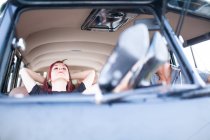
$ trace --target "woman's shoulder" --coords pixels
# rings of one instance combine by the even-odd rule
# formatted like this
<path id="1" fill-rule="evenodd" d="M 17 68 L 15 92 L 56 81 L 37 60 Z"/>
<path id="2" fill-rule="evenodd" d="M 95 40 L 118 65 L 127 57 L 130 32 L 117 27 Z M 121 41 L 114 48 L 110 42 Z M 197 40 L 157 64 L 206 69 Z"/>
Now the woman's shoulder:
<path id="1" fill-rule="evenodd" d="M 36 95 L 44 94 L 48 93 L 43 90 L 41 85 L 35 84 L 35 85 L 32 89 L 30 93 L 29 91 L 29 95 Z"/>
<path id="2" fill-rule="evenodd" d="M 87 89 L 86 88 L 86 87 L 84 83 L 82 81 L 74 90 L 73 92 L 82 92 Z"/>

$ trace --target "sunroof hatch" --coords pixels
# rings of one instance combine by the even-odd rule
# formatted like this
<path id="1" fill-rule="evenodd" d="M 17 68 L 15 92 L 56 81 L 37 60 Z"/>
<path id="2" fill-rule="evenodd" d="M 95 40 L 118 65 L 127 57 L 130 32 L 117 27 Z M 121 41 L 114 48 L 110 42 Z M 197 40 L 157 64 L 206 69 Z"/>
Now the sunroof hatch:
<path id="1" fill-rule="evenodd" d="M 111 10 L 101 9 L 99 10 L 93 10 L 83 24 L 81 28 L 83 30 L 89 30 L 93 31 L 94 30 L 107 31 L 111 32 L 115 31 L 120 27 L 129 21 L 135 18 L 138 14 L 134 13 L 127 13 L 121 10 Z"/>

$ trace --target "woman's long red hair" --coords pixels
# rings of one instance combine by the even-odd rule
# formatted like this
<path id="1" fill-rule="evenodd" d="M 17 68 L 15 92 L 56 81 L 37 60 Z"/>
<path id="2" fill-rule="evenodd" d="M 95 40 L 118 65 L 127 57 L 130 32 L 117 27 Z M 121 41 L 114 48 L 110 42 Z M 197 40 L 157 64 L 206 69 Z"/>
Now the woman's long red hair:
<path id="1" fill-rule="evenodd" d="M 61 61 L 57 61 L 50 65 L 48 72 L 48 74 L 44 81 L 42 89 L 47 92 L 50 93 L 52 93 L 52 87 L 50 83 L 49 85 L 49 82 L 51 78 L 51 72 L 54 65 L 58 63 L 62 63 L 67 67 L 69 74 L 69 81 L 67 82 L 66 91 L 68 92 L 72 92 L 75 88 L 75 86 L 73 85 L 69 69 L 67 65 L 63 63 L 64 61 L 65 60 Z"/>

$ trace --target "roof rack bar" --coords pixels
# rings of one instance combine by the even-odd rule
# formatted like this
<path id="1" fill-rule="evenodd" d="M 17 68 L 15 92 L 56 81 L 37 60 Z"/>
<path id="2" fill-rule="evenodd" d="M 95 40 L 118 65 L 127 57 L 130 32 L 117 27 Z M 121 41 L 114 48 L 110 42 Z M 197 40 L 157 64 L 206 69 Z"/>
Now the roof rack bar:
<path id="1" fill-rule="evenodd" d="M 183 45 L 185 47 L 186 47 L 199 43 L 210 39 L 210 32 L 205 34 L 204 34 L 191 39 L 185 41 Z"/>

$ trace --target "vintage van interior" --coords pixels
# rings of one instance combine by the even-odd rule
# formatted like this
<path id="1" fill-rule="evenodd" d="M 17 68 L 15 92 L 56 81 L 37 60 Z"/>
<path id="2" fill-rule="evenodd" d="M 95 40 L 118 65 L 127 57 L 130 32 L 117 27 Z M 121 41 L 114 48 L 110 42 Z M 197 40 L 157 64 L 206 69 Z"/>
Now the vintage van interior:
<path id="1" fill-rule="evenodd" d="M 25 66 L 45 76 L 48 67 L 53 61 L 67 59 L 65 62 L 70 68 L 71 72 L 76 72 L 88 69 L 94 69 L 100 77 L 100 72 L 107 59 L 116 45 L 118 37 L 122 31 L 131 26 L 136 22 L 142 22 L 147 23 L 150 29 L 150 36 L 151 38 L 155 30 L 159 30 L 160 21 L 156 20 L 154 24 L 151 19 L 155 19 L 157 15 L 152 15 L 152 11 L 145 9 L 77 9 L 52 9 L 31 9 L 22 12 L 17 20 L 15 32 L 16 32 L 16 39 L 13 40 L 13 49 L 14 47 L 13 57 L 10 61 L 10 66 L 8 69 L 7 77 L 5 82 L 3 92 L 7 95 L 14 88 L 22 86 L 21 78 L 19 77 L 18 72 L 21 67 Z M 190 13 L 185 18 L 179 34 L 184 38 L 184 44 L 196 43 L 200 41 L 199 37 L 209 35 L 210 30 L 209 25 L 209 21 L 205 18 L 198 18 Z M 165 14 L 175 32 L 180 19 L 180 11 L 169 9 Z M 196 40 L 199 41 L 192 42 Z"/>
<path id="2" fill-rule="evenodd" d="M 121 32 L 133 25 L 135 21 L 140 22 L 151 22 L 150 28 L 152 35 L 154 30 L 160 29 L 158 23 L 160 21 L 155 21 L 154 17 L 148 9 L 143 10 L 133 9 L 135 10 L 127 9 L 73 9 L 40 9 L 38 10 L 32 10 L 24 11 L 20 16 L 17 22 L 16 28 L 17 40 L 15 41 L 17 45 L 16 54 L 22 58 L 22 63 L 21 67 L 25 65 L 26 66 L 34 71 L 38 72 L 45 76 L 50 64 L 58 60 L 68 59 L 65 62 L 70 68 L 71 73 L 93 68 L 99 76 L 100 72 L 108 57 L 111 53 L 117 42 L 117 40 Z M 15 87 L 22 86 L 20 77 L 16 76 L 19 82 L 11 83 L 5 91 L 10 92 Z M 141 21 L 138 19 L 147 19 Z M 74 18 L 76 14 L 78 18 Z M 153 21 L 155 24 L 151 25 Z"/>

